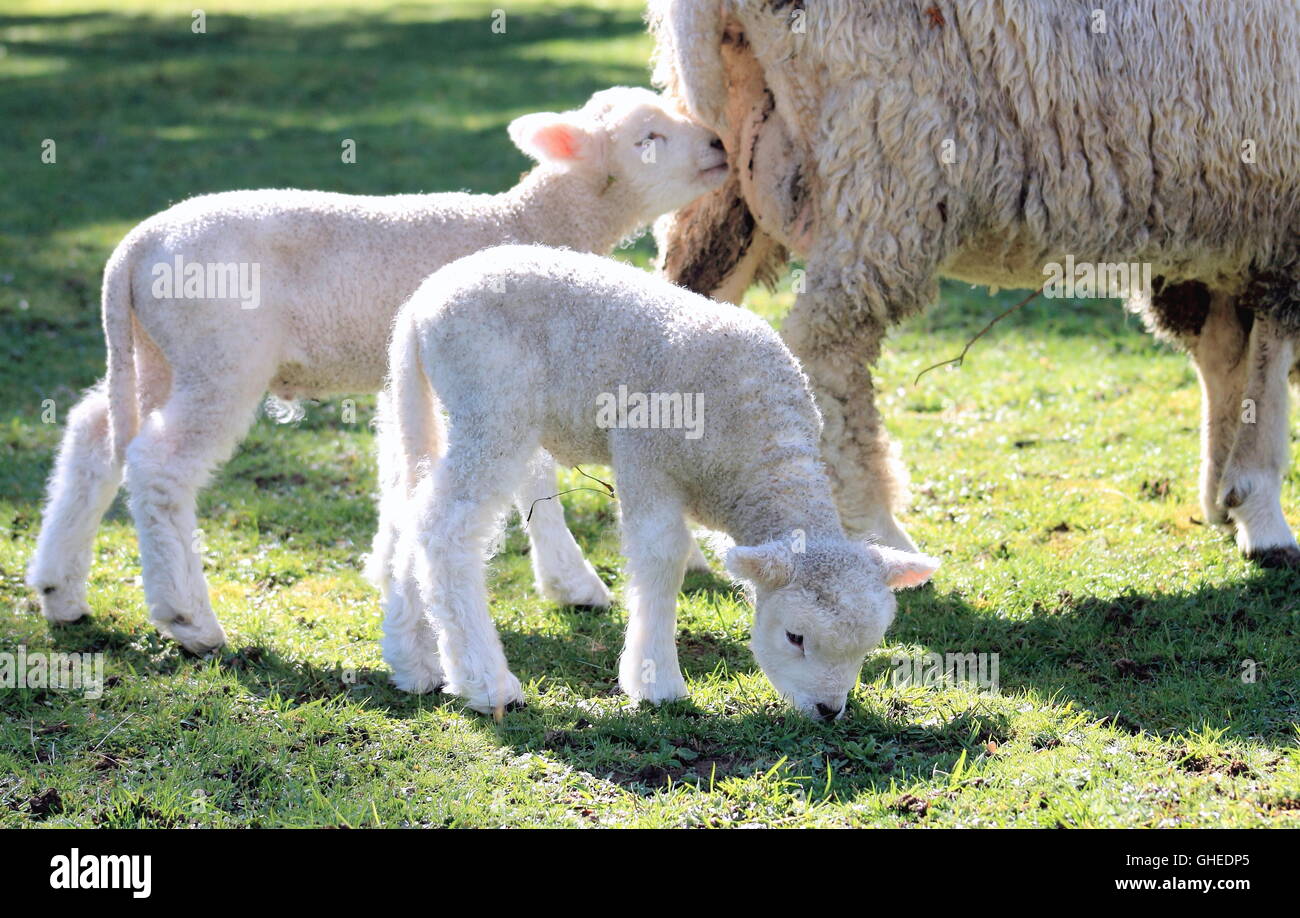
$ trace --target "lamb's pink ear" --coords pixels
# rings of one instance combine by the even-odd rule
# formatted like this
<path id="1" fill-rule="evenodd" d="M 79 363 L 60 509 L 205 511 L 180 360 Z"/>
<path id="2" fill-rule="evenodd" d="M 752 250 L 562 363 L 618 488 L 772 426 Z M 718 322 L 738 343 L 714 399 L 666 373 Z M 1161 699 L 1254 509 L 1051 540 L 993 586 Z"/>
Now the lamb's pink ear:
<path id="1" fill-rule="evenodd" d="M 725 560 L 725 567 L 733 576 L 770 590 L 780 589 L 790 583 L 794 574 L 794 558 L 790 547 L 786 543 L 774 541 L 753 547 L 735 546 L 728 551 Z"/>
<path id="2" fill-rule="evenodd" d="M 926 555 L 898 550 L 884 546 L 872 544 L 867 548 L 881 563 L 883 577 L 887 586 L 894 590 L 919 586 L 927 582 L 940 565 L 940 560 Z"/>
<path id="3" fill-rule="evenodd" d="M 508 129 L 509 137 L 523 153 L 540 163 L 566 163 L 581 159 L 590 153 L 593 140 L 591 133 L 573 115 L 546 112 L 524 115 L 511 122 Z"/>

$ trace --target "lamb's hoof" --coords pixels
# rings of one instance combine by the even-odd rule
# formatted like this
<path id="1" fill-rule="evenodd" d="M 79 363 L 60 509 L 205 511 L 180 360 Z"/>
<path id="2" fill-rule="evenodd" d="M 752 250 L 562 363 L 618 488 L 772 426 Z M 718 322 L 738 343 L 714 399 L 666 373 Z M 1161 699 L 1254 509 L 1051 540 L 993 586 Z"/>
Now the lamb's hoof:
<path id="1" fill-rule="evenodd" d="M 223 646 L 228 642 L 223 628 L 214 616 L 209 622 L 197 623 L 188 616 L 179 615 L 169 619 L 153 619 L 154 625 L 162 635 L 178 643 L 188 653 L 197 657 L 202 657 Z"/>
<path id="2" fill-rule="evenodd" d="M 446 688 L 447 692 L 461 697 L 469 708 L 481 714 L 498 716 L 509 710 L 517 710 L 525 704 L 521 683 L 508 669 L 491 675 L 470 680 L 467 686 L 459 685 L 452 679 Z"/>
<path id="3" fill-rule="evenodd" d="M 39 588 L 41 610 L 45 619 L 53 624 L 70 624 L 81 620 L 92 613 L 84 597 L 73 595 L 68 589 L 50 585 Z"/>
<path id="4" fill-rule="evenodd" d="M 607 608 L 613 604 L 613 596 L 607 587 L 593 569 L 589 566 L 584 575 L 575 578 L 570 582 L 549 583 L 541 590 L 546 597 L 559 605 L 592 608 Z"/>
<path id="5" fill-rule="evenodd" d="M 393 686 L 404 692 L 417 695 L 442 693 L 446 687 L 446 682 L 441 678 L 433 679 L 426 677 L 402 677 L 394 673 L 389 679 Z"/>
<path id="6" fill-rule="evenodd" d="M 1300 548 L 1293 546 L 1277 546 L 1253 550 L 1246 553 L 1246 559 L 1262 567 L 1268 569 L 1300 568 Z"/>
<path id="7" fill-rule="evenodd" d="M 620 686 L 628 697 L 640 704 L 658 705 L 689 698 L 689 692 L 684 679 L 679 672 L 665 676 L 661 672 L 655 680 L 644 680 L 639 677 L 640 669 L 626 669 L 620 675 Z"/>
<path id="8" fill-rule="evenodd" d="M 185 653 L 197 658 L 201 658 L 221 648 L 225 645 L 226 641 L 224 639 L 214 642 L 210 642 L 192 641 L 187 643 L 183 642 L 178 642 Z"/>
<path id="9" fill-rule="evenodd" d="M 402 691 L 413 694 L 434 694 L 441 693 L 446 687 L 446 680 L 440 669 L 432 669 L 422 666 L 418 666 L 411 670 L 402 670 L 394 669 L 390 677 L 390 682 L 397 688 Z"/>

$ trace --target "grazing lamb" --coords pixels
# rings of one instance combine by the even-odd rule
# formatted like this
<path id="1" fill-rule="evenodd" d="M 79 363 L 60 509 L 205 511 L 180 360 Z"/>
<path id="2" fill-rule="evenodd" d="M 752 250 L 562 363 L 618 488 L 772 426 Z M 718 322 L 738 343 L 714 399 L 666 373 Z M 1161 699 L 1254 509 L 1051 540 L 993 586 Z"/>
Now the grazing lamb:
<path id="1" fill-rule="evenodd" d="M 845 537 L 818 453 L 819 417 L 798 364 L 766 323 L 746 312 L 725 307 L 610 259 L 547 248 L 510 246 L 483 251 L 443 268 L 422 285 L 396 320 L 390 360 L 390 395 L 396 422 L 381 446 L 413 475 L 432 459 L 400 532 L 394 567 L 397 591 L 412 594 L 389 607 L 383 648 L 399 685 L 417 692 L 443 686 L 480 712 L 499 711 L 524 700 L 490 619 L 483 558 L 497 518 L 540 447 L 564 464 L 610 464 L 616 479 L 628 573 L 629 625 L 619 668 L 619 684 L 632 698 L 657 702 L 686 696 L 675 647 L 676 597 L 693 543 L 685 522 L 688 516 L 737 540 L 727 556 L 727 568 L 757 591 L 752 650 L 776 688 L 803 712 L 826 719 L 841 715 L 864 658 L 892 621 L 896 605 L 890 589 L 925 583 L 939 562 Z M 632 408 L 637 395 L 683 406 L 654 426 Z M 684 425 L 686 400 L 703 413 L 699 425 Z"/>
<path id="2" fill-rule="evenodd" d="M 1292 0 L 1129 0 L 1121 5 L 1061 0 L 817 0 L 651 0 L 649 21 L 657 41 L 655 79 L 691 113 L 720 133 L 736 170 L 732 180 L 658 226 L 665 272 L 674 282 L 736 301 L 753 278 L 772 278 L 790 250 L 806 260 L 807 277 L 782 334 L 811 377 L 825 421 L 823 447 L 846 528 L 906 549 L 913 544 L 893 518 L 904 501 L 905 483 L 874 404 L 871 370 L 887 328 L 935 301 L 939 276 L 993 286 L 1039 288 L 1052 263 L 1149 264 L 1156 282 L 1130 302 L 1155 328 L 1190 351 L 1205 390 L 1201 500 L 1210 519 L 1235 523 L 1240 549 L 1264 563 L 1297 563 L 1300 551 L 1280 508 L 1280 481 L 1287 462 L 1286 374 L 1300 312 L 1300 83 L 1293 77 L 1300 50 L 1300 6 Z M 1257 406 L 1256 424 L 1241 423 L 1243 397 Z"/>
<path id="3" fill-rule="evenodd" d="M 728 171 L 717 136 L 668 109 L 647 89 L 616 88 L 596 93 L 580 111 L 525 115 L 509 125 L 512 141 L 541 164 L 511 190 L 499 195 L 437 194 L 370 197 L 297 190 L 240 191 L 192 198 L 142 222 L 117 246 L 104 271 L 103 311 L 109 374 L 73 408 L 49 487 L 45 516 L 28 576 L 49 621 L 72 621 L 87 613 L 86 587 L 95 530 L 121 482 L 123 461 L 139 538 L 146 597 L 154 624 L 193 652 L 222 645 L 225 634 L 213 612 L 195 543 L 197 490 L 240 441 L 267 390 L 287 399 L 381 388 L 391 324 L 400 306 L 432 270 L 464 255 L 501 242 L 545 242 L 603 253 L 659 215 L 717 186 Z M 568 533 L 558 501 L 538 503 L 530 527 L 538 587 L 557 602 L 608 605 L 610 594 Z M 555 490 L 550 460 L 540 455 L 520 496 L 521 506 Z M 211 287 L 214 267 L 257 279 L 238 301 Z M 389 495 L 400 492 L 400 471 L 380 466 L 381 482 Z M 159 286 L 175 268 L 175 289 Z M 198 267 L 195 289 L 185 265 Z M 386 572 L 370 568 L 382 585 Z"/>

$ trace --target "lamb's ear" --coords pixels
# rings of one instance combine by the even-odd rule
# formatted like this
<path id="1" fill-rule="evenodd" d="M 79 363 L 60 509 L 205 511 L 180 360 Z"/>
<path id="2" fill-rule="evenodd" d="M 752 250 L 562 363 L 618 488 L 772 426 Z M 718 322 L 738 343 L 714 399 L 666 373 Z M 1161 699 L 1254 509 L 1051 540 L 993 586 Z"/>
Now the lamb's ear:
<path id="1" fill-rule="evenodd" d="M 733 576 L 770 590 L 775 590 L 790 584 L 794 574 L 794 559 L 791 549 L 786 543 L 775 541 L 752 547 L 735 546 L 726 553 L 725 567 Z"/>
<path id="2" fill-rule="evenodd" d="M 572 113 L 566 114 L 546 112 L 526 115 L 517 118 L 509 124 L 508 132 L 511 139 L 523 153 L 540 163 L 569 163 L 589 155 L 594 145 L 593 135 Z"/>
<path id="3" fill-rule="evenodd" d="M 883 577 L 887 586 L 894 590 L 919 586 L 928 581 L 940 565 L 940 560 L 926 555 L 898 550 L 884 546 L 868 544 L 868 552 L 874 555 L 881 563 Z"/>

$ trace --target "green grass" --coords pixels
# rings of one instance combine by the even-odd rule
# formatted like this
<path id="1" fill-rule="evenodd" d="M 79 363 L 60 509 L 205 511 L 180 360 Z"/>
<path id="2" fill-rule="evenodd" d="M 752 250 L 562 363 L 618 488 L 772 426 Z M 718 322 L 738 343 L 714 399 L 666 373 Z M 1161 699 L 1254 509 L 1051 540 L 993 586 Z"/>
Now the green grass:
<path id="1" fill-rule="evenodd" d="M 492 568 L 495 618 L 531 705 L 498 725 L 443 697 L 415 698 L 391 689 L 379 653 L 380 605 L 358 569 L 374 525 L 369 396 L 358 398 L 358 422 L 344 423 L 339 401 L 313 405 L 296 426 L 260 421 L 201 501 L 209 583 L 231 645 L 209 659 L 191 659 L 153 633 L 143 603 L 135 538 L 120 497 L 99 537 L 91 587 L 93 620 L 51 631 L 21 581 L 37 528 L 41 490 L 68 406 L 103 370 L 96 288 L 106 254 L 134 222 L 194 192 L 285 184 L 372 193 L 509 186 L 526 164 L 504 136 L 507 120 L 526 111 L 573 105 L 610 83 L 645 83 L 648 48 L 636 2 L 510 4 L 506 35 L 489 31 L 490 3 L 325 3 L 308 12 L 288 1 L 207 4 L 208 34 L 192 35 L 188 18 L 143 1 L 0 2 L 0 430 L 0 522 L 0 650 L 103 651 L 110 685 L 101 699 L 34 689 L 0 691 L 0 826 L 585 825 L 1147 826 L 1300 825 L 1299 584 L 1293 574 L 1258 571 L 1240 560 L 1224 536 L 1200 524 L 1195 500 L 1197 385 L 1187 360 L 1155 345 L 1115 303 L 1033 303 L 976 345 L 966 366 L 912 381 L 918 369 L 950 356 L 1011 297 L 947 285 L 942 304 L 894 334 L 879 373 L 885 411 L 913 473 L 915 497 L 906 522 L 917 541 L 945 560 L 932 586 L 905 594 L 886 644 L 868 658 L 845 721 L 815 725 L 785 711 L 747 652 L 747 610 L 723 576 L 690 576 L 681 597 L 680 646 L 692 698 L 659 710 L 636 710 L 614 687 L 624 609 L 601 613 L 556 607 L 532 595 L 523 535 L 513 525 Z M 891 684 L 893 653 L 998 652 L 1001 693 Z M 581 491 L 565 499 L 576 536 L 617 591 L 623 586 L 611 505 Z M 792 297 L 754 292 L 751 307 L 778 321 Z M 340 163 L 340 142 L 357 139 L 357 164 Z M 40 163 L 42 139 L 56 139 L 57 164 Z M 57 423 L 42 422 L 42 400 L 54 399 Z M 619 255 L 646 262 L 647 241 Z M 1286 506 L 1296 506 L 1297 479 L 1286 480 Z M 1256 681 L 1241 680 L 1245 660 L 1256 661 Z"/>

